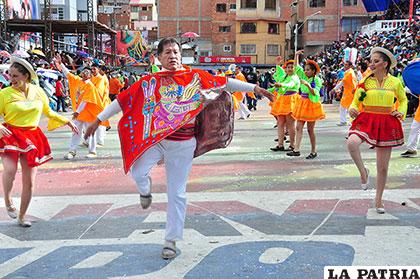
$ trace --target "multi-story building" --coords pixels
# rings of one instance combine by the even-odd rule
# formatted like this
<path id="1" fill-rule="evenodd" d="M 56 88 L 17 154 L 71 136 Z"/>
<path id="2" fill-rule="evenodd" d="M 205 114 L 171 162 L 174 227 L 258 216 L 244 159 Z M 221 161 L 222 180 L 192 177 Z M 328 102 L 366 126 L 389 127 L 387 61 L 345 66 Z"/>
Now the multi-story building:
<path id="1" fill-rule="evenodd" d="M 315 53 L 324 49 L 325 45 L 329 45 L 334 41 L 344 39 L 346 35 L 355 31 L 360 30 L 361 27 L 368 22 L 369 18 L 361 0 L 294 0 L 296 7 L 294 16 L 299 25 L 298 36 L 298 48 L 304 48 L 307 54 Z"/>
<path id="2" fill-rule="evenodd" d="M 113 12 L 117 13 L 121 13 L 123 8 L 129 5 L 130 1 L 131 0 L 102 0 L 102 6 L 103 4 L 105 10 L 110 10 L 111 8 Z"/>
<path id="3" fill-rule="evenodd" d="M 80 20 L 87 20 L 87 2 L 80 0 L 75 1 L 73 0 L 50 0 L 51 12 L 51 16 L 53 20 L 69 20 L 73 21 Z M 44 0 L 40 0 L 40 10 L 41 18 L 43 18 L 43 14 Z M 97 0 L 93 0 L 94 14 L 94 20 L 96 20 L 96 14 Z"/>
<path id="4" fill-rule="evenodd" d="M 285 56 L 286 48 L 286 25 L 287 21 L 281 17 L 283 6 L 280 5 L 280 0 L 236 0 L 236 55 L 244 55 L 252 57 L 251 64 L 275 64 L 275 58 L 279 55 Z"/>
<path id="5" fill-rule="evenodd" d="M 113 29 L 118 30 L 126 30 L 131 27 L 130 20 L 130 8 L 129 4 L 130 0 L 102 0 L 97 2 L 99 3 L 98 7 L 98 21 Z"/>
<path id="6" fill-rule="evenodd" d="M 104 9 L 99 9 L 98 17 L 97 17 L 99 22 L 115 30 L 127 30 L 129 29 L 131 25 L 130 20 L 130 7 L 129 5 L 121 7 L 115 10 L 114 9 L 105 7 Z"/>
<path id="7" fill-rule="evenodd" d="M 212 22 L 211 20 L 212 38 L 212 55 L 219 56 L 234 56 L 236 48 L 235 44 L 236 36 L 236 0 L 212 0 L 211 14 Z"/>
<path id="8" fill-rule="evenodd" d="M 158 26 L 158 21 L 157 8 L 154 0 L 131 0 L 129 6 L 130 4 L 130 14 L 131 30 L 156 30 Z"/>
<path id="9" fill-rule="evenodd" d="M 200 36 L 194 43 L 196 46 L 195 50 L 198 55 L 208 56 L 212 54 L 212 20 L 211 16 L 212 10 L 212 1 L 208 0 L 157 0 L 158 20 L 158 38 L 169 37 L 169 36 L 178 38 L 181 42 L 187 39 L 182 39 L 181 35 L 187 32 L 192 32 L 196 33 Z"/>

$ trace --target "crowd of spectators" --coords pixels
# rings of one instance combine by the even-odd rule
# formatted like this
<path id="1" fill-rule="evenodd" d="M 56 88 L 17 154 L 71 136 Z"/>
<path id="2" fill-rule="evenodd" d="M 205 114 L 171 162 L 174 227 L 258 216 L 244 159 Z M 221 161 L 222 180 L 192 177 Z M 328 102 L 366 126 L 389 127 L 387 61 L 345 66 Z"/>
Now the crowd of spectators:
<path id="1" fill-rule="evenodd" d="M 408 18 L 409 12 L 409 8 L 410 0 L 401 0 L 397 1 L 395 0 L 391 0 L 390 6 L 383 16 L 379 17 L 379 19 L 388 20 L 400 19 L 404 19 Z M 414 12 L 419 9 L 420 9 L 420 2 L 415 0 L 414 0 L 414 4 L 413 9 Z"/>

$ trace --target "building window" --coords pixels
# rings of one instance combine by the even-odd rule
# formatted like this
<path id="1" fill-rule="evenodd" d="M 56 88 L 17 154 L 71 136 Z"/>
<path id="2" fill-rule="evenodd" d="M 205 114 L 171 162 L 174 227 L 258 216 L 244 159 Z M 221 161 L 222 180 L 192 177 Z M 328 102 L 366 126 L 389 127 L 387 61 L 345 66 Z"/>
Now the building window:
<path id="1" fill-rule="evenodd" d="M 241 44 L 240 47 L 240 53 L 243 54 L 256 54 L 256 45 L 254 44 Z"/>
<path id="2" fill-rule="evenodd" d="M 216 4 L 216 12 L 224 12 L 225 14 L 226 10 L 226 4 Z"/>
<path id="3" fill-rule="evenodd" d="M 257 0 L 241 0 L 241 8 L 246 8 L 250 9 L 253 8 L 251 9 L 257 8 Z"/>
<path id="4" fill-rule="evenodd" d="M 52 7 L 51 10 L 51 18 L 54 20 L 63 20 L 64 18 L 64 9 L 61 7 Z M 42 11 L 41 11 L 41 17 L 43 20 L 44 16 L 44 12 Z"/>
<path id="5" fill-rule="evenodd" d="M 236 4 L 230 4 L 230 10 L 236 10 Z"/>
<path id="6" fill-rule="evenodd" d="M 308 0 L 308 3 L 309 7 L 325 7 L 325 0 Z"/>
<path id="7" fill-rule="evenodd" d="M 142 9 L 142 11 L 147 11 L 148 9 L 148 7 L 147 6 L 143 6 Z"/>
<path id="8" fill-rule="evenodd" d="M 224 33 L 232 32 L 231 31 L 231 26 L 219 26 L 219 32 Z"/>
<path id="9" fill-rule="evenodd" d="M 51 10 L 51 18 L 54 20 L 63 20 L 64 18 L 64 8 L 62 7 L 52 7 Z M 41 18 L 43 18 L 43 10 L 41 13 Z"/>
<path id="10" fill-rule="evenodd" d="M 276 0 L 265 0 L 265 9 L 275 10 L 276 8 Z"/>
<path id="11" fill-rule="evenodd" d="M 268 34 L 279 34 L 279 24 L 273 23 L 268 23 Z"/>
<path id="12" fill-rule="evenodd" d="M 223 52 L 231 52 L 232 50 L 232 46 L 230 45 L 224 45 L 223 48 Z"/>
<path id="13" fill-rule="evenodd" d="M 248 22 L 244 23 L 241 23 L 241 33 L 256 33 L 256 29 L 257 29 L 256 23 Z"/>
<path id="14" fill-rule="evenodd" d="M 357 6 L 358 4 L 358 0 L 343 0 L 343 5 L 346 6 Z"/>
<path id="15" fill-rule="evenodd" d="M 278 56 L 280 52 L 279 45 L 273 44 L 267 44 L 267 55 L 270 56 Z"/>
<path id="16" fill-rule="evenodd" d="M 342 32 L 348 33 L 352 33 L 361 29 L 361 27 L 363 24 L 362 20 L 359 18 L 343 18 L 342 23 Z"/>
<path id="17" fill-rule="evenodd" d="M 131 12 L 139 12 L 139 7 L 137 6 L 132 6 L 131 8 Z"/>
<path id="18" fill-rule="evenodd" d="M 308 20 L 308 33 L 317 33 L 324 32 L 325 28 L 325 20 Z"/>

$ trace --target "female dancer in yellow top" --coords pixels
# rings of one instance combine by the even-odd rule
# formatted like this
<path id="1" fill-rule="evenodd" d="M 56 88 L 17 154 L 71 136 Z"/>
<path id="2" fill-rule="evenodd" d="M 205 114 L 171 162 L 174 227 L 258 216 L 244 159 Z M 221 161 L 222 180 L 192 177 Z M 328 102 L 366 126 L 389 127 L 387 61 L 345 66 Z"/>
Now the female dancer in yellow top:
<path id="1" fill-rule="evenodd" d="M 358 86 L 349 112 L 351 117 L 355 118 L 349 131 L 349 136 L 347 142 L 347 148 L 360 173 L 362 183 L 361 186 L 365 191 L 369 186 L 369 171 L 364 165 L 361 157 L 360 148 L 361 143 L 365 141 L 369 144 L 376 147 L 376 160 L 377 170 L 375 207 L 378 214 L 386 213 L 382 201 L 383 193 L 387 179 L 389 162 L 391 154 L 392 147 L 404 144 L 404 137 L 401 122 L 407 110 L 408 101 L 401 81 L 397 78 L 389 74 L 389 70 L 397 65 L 396 60 L 391 52 L 386 49 L 380 47 L 376 47 L 371 50 L 370 66 L 372 74 L 363 79 Z M 396 97 L 399 103 L 398 110 L 394 110 L 394 98 Z M 361 102 L 363 105 L 363 112 L 359 112 L 359 106 Z"/>
<path id="2" fill-rule="evenodd" d="M 52 111 L 49 106 L 49 101 L 44 91 L 40 87 L 29 83 L 34 79 L 38 78 L 32 67 L 26 60 L 15 57 L 12 57 L 10 70 L 11 82 L 11 86 L 0 91 L 0 114 L 3 115 L 5 123 L 0 124 L 0 153 L 3 165 L 3 186 L 5 203 L 8 215 L 12 218 L 18 218 L 18 213 L 12 202 L 11 193 L 17 170 L 19 158 L 22 169 L 22 190 L 20 208 L 18 223 L 24 227 L 31 227 L 31 222 L 25 219 L 25 215 L 31 200 L 35 178 L 38 166 L 52 159 L 50 147 L 47 139 L 41 130 L 38 126 L 42 113 L 50 119 L 48 123 L 48 130 L 52 130 L 61 126 L 66 125 L 70 127 L 76 134 L 78 130 L 72 122 Z"/>

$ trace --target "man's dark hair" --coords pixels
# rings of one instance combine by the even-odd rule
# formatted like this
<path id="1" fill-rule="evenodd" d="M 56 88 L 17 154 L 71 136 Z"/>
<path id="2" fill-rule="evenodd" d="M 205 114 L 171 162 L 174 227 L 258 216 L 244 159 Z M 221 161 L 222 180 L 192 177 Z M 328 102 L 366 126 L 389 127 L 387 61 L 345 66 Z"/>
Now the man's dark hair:
<path id="1" fill-rule="evenodd" d="M 365 62 L 360 62 L 359 64 L 361 68 L 361 69 L 363 72 L 367 70 L 368 68 L 368 64 Z"/>
<path id="2" fill-rule="evenodd" d="M 58 81 L 62 80 L 62 76 L 60 74 L 58 77 Z"/>
<path id="3" fill-rule="evenodd" d="M 174 38 L 172 37 L 168 37 L 163 39 L 159 42 L 157 50 L 157 54 L 158 56 L 163 52 L 164 46 L 168 45 L 169 44 L 177 44 L 179 48 L 180 52 L 182 49 L 180 43 Z"/>

